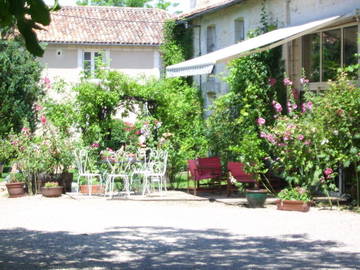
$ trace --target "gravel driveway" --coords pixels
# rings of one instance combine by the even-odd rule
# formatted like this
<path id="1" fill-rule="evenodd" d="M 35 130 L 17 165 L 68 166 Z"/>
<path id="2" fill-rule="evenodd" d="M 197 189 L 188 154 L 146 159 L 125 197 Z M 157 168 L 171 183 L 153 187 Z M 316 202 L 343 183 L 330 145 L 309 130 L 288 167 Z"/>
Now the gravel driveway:
<path id="1" fill-rule="evenodd" d="M 67 196 L 57 199 L 49 199 L 36 196 L 14 199 L 0 198 L 0 269 L 153 269 L 166 270 L 209 269 L 213 270 L 222 269 L 360 269 L 360 215 L 354 213 L 313 209 L 306 213 L 277 211 L 273 205 L 262 209 L 249 209 L 242 206 L 232 206 L 205 201 L 191 202 L 166 202 L 107 200 L 100 198 L 91 198 L 74 199 Z"/>

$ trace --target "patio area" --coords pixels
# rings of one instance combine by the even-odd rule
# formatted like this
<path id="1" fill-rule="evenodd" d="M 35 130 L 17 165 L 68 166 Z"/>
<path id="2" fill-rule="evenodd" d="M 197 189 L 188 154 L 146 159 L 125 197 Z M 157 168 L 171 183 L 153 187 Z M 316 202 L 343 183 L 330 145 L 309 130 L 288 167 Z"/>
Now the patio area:
<path id="1" fill-rule="evenodd" d="M 359 215 L 350 212 L 313 208 L 306 214 L 297 212 L 277 211 L 272 203 L 266 204 L 265 208 L 251 209 L 241 206 L 241 199 L 231 198 L 233 205 L 218 202 L 219 198 L 212 202 L 206 197 L 198 197 L 177 191 L 169 191 L 165 195 L 142 198 L 135 196 L 128 200 L 111 200 L 96 196 L 79 196 L 70 193 L 58 199 L 51 199 L 38 196 L 31 196 L 15 199 L 0 197 L 0 216 L 3 217 L 0 222 L 0 269 L 201 269 L 360 269 L 358 263 L 360 259 L 360 237 L 356 230 L 360 225 Z"/>

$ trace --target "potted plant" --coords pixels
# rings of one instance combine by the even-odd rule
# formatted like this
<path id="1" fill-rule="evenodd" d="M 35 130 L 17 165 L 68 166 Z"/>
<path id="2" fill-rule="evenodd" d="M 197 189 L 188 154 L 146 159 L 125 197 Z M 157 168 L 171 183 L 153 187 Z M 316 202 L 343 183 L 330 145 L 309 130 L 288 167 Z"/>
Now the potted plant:
<path id="1" fill-rule="evenodd" d="M 116 155 L 115 151 L 110 148 L 107 148 L 105 149 L 100 152 L 101 158 L 102 160 L 106 160 L 115 161 L 115 153 Z"/>
<path id="2" fill-rule="evenodd" d="M 87 181 L 82 179 L 80 182 L 80 193 L 85 194 L 104 194 L 105 190 L 104 185 L 101 185 L 99 181 L 96 181 L 98 180 L 92 182 L 91 185 L 88 185 Z"/>
<path id="3" fill-rule="evenodd" d="M 240 155 L 240 159 L 244 166 L 244 170 L 248 173 L 252 175 L 256 182 L 253 188 L 247 188 L 245 192 L 249 208 L 254 208 L 263 207 L 266 201 L 267 195 L 270 190 L 265 183 L 267 179 L 265 175 L 268 170 L 265 163 L 265 157 L 267 157 L 267 153 L 265 150 L 264 143 L 258 136 L 256 132 L 250 132 L 244 136 L 241 142 L 239 147 L 235 149 Z M 260 188 L 261 186 L 266 188 Z"/>
<path id="4" fill-rule="evenodd" d="M 288 188 L 281 190 L 278 194 L 278 198 L 280 199 L 276 201 L 277 207 L 278 210 L 297 211 L 305 212 L 309 211 L 310 208 L 311 196 L 310 192 L 304 187 L 296 187 L 292 188 Z"/>
<path id="5" fill-rule="evenodd" d="M 44 186 L 42 187 L 41 188 L 41 192 L 44 197 L 60 197 L 62 194 L 63 190 L 63 186 L 59 186 L 58 182 L 46 182 Z"/>
<path id="6" fill-rule="evenodd" d="M 7 191 L 8 189 L 9 198 L 12 198 L 21 197 L 25 195 L 25 176 L 21 173 L 10 173 L 9 178 L 10 178 L 8 183 L 6 183 Z"/>

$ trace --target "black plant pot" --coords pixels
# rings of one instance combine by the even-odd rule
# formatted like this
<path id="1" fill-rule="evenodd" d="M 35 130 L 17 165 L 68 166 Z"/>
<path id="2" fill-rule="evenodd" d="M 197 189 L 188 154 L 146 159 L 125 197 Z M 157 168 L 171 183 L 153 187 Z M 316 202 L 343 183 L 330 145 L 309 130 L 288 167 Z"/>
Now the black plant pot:
<path id="1" fill-rule="evenodd" d="M 267 190 L 263 189 L 247 189 L 246 192 L 246 197 L 248 202 L 248 206 L 251 208 L 260 208 L 264 207 L 264 204 L 267 197 Z"/>

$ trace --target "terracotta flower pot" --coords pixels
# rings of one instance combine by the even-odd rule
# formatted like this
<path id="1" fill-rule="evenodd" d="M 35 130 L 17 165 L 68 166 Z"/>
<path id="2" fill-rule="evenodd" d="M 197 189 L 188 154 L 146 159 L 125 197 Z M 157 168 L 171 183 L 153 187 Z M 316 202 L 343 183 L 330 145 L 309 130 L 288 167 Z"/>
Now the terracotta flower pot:
<path id="1" fill-rule="evenodd" d="M 44 197 L 60 197 L 62 195 L 63 191 L 63 187 L 62 186 L 58 186 L 56 187 L 41 187 L 41 192 Z"/>
<path id="2" fill-rule="evenodd" d="M 279 210 L 293 211 L 308 212 L 310 208 L 310 204 L 311 203 L 302 201 L 296 200 L 276 200 L 277 208 Z"/>
<path id="3" fill-rule="evenodd" d="M 6 186 L 8 191 L 9 197 L 10 198 L 12 198 L 21 197 L 25 195 L 24 183 L 20 182 L 16 182 L 14 183 L 7 183 Z"/>
<path id="4" fill-rule="evenodd" d="M 259 208 L 264 207 L 264 204 L 267 197 L 267 190 L 263 189 L 247 189 L 246 192 L 246 197 L 248 202 L 248 206 L 251 208 Z"/>
<path id="5" fill-rule="evenodd" d="M 91 190 L 91 194 L 104 194 L 105 191 L 103 186 L 101 185 L 80 185 L 80 192 L 84 194 L 90 194 L 90 188 Z"/>

